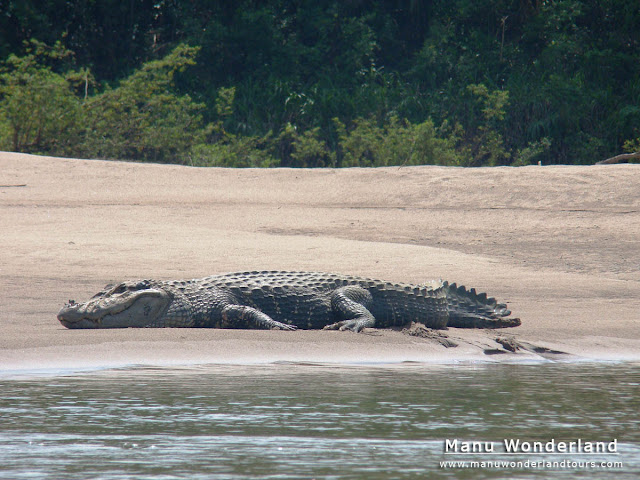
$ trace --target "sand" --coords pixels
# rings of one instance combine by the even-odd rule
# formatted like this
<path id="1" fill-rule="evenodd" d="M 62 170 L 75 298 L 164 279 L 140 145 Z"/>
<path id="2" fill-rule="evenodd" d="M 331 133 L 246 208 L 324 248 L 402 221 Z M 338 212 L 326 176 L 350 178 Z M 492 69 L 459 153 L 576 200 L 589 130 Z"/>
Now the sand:
<path id="1" fill-rule="evenodd" d="M 640 360 L 640 165 L 560 166 L 467 169 L 431 166 L 369 169 L 225 169 L 71 159 L 0 153 L 0 371 L 98 368 L 131 365 L 168 365 L 214 363 L 329 362 L 354 364 L 492 362 Z M 395 331 L 372 329 L 364 333 L 309 331 L 285 332 L 275 331 L 175 329 L 67 330 L 56 319 L 57 310 L 69 299 L 86 300 L 107 283 L 136 278 L 197 278 L 217 273 L 258 269 L 319 270 L 416 283 L 439 278 L 464 284 L 509 303 L 514 315 L 522 319 L 522 327 L 495 331 L 450 329 L 443 334 L 459 346 L 448 348 L 436 339 L 414 337 Z M 523 347 L 511 353 L 495 340 L 500 336 Z"/>

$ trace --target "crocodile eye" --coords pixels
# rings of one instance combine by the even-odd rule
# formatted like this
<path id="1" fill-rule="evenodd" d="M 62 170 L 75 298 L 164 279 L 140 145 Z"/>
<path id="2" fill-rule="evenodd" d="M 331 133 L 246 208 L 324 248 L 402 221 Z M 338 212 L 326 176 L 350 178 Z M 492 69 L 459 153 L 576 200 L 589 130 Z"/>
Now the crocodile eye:
<path id="1" fill-rule="evenodd" d="M 114 285 L 112 284 L 107 284 L 102 290 L 95 294 L 92 298 L 96 298 L 103 297 L 106 295 L 113 289 Z"/>

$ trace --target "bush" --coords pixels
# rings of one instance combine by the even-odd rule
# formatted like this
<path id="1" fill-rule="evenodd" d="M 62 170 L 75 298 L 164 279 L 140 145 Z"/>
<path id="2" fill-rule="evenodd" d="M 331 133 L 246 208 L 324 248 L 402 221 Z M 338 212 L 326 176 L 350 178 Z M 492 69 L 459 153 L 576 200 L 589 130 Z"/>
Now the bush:
<path id="1" fill-rule="evenodd" d="M 177 163 L 185 163 L 192 146 L 203 142 L 212 128 L 204 125 L 202 114 L 204 104 L 194 102 L 189 95 L 179 95 L 174 92 L 174 75 L 195 63 L 193 59 L 198 52 L 197 48 L 180 45 L 164 58 L 146 63 L 129 77 L 121 82 L 117 88 L 110 88 L 88 100 L 83 107 L 86 125 L 82 144 L 78 147 L 84 156 L 103 158 L 122 158 Z"/>
<path id="2" fill-rule="evenodd" d="M 180 45 L 164 58 L 146 63 L 117 87 L 89 97 L 89 85 L 94 83 L 88 70 L 75 70 L 71 69 L 73 55 L 59 44 L 49 47 L 37 41 L 31 41 L 23 57 L 11 55 L 7 60 L 0 76 L 0 145 L 12 151 L 103 158 L 120 158 L 183 163 L 192 146 L 203 142 L 212 127 L 204 125 L 202 114 L 204 104 L 194 102 L 189 95 L 179 95 L 174 92 L 174 75 L 193 63 L 197 48 Z"/>
<path id="3" fill-rule="evenodd" d="M 268 142 L 268 138 L 250 137 L 251 136 L 239 137 L 229 136 L 224 140 L 213 143 L 206 144 L 202 143 L 193 147 L 189 156 L 189 164 L 195 166 L 220 167 L 269 167 L 278 166 L 279 162 L 270 154 L 267 148 Z"/>
<path id="4" fill-rule="evenodd" d="M 88 72 L 68 70 L 64 73 L 55 72 L 52 66 L 60 63 L 72 54 L 58 43 L 51 48 L 35 40 L 27 43 L 25 56 L 10 55 L 5 64 L 0 75 L 0 144 L 6 149 L 18 152 L 37 153 L 48 153 L 54 155 L 64 155 L 72 152 L 79 136 L 82 122 L 81 115 L 81 100 L 75 95 L 75 88 L 78 78 L 84 76 L 88 79 Z"/>
<path id="5" fill-rule="evenodd" d="M 392 116 L 384 126 L 379 127 L 373 119 L 358 119 L 354 122 L 354 126 L 349 132 L 338 119 L 333 119 L 339 134 L 339 148 L 342 154 L 341 167 L 372 167 L 396 165 L 460 165 L 465 163 L 465 152 L 456 150 L 457 137 L 452 133 L 445 137 L 440 136 L 431 118 L 419 124 L 412 124 L 407 121 L 400 121 L 396 116 Z"/>

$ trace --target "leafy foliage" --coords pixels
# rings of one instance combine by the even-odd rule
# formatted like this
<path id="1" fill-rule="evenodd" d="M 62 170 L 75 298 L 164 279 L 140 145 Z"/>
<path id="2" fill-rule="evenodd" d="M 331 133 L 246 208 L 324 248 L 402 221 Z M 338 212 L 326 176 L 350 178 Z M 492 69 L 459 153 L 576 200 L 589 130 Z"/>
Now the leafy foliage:
<path id="1" fill-rule="evenodd" d="M 24 57 L 10 55 L 0 76 L 0 96 L 4 99 L 0 104 L 0 145 L 9 150 L 38 153 L 43 152 L 59 155 L 63 155 L 72 149 L 79 130 L 80 102 L 74 92 L 75 83 L 83 72 L 75 71 L 68 71 L 63 74 L 55 72 L 49 64 L 54 64 L 64 60 L 70 54 L 58 43 L 50 49 L 38 41 L 31 41 L 27 47 Z"/>
<path id="2" fill-rule="evenodd" d="M 194 102 L 189 95 L 178 95 L 172 91 L 175 75 L 194 63 L 198 49 L 179 44 L 170 54 L 161 59 L 148 62 L 130 76 L 121 82 L 117 88 L 110 88 L 88 100 L 84 105 L 85 127 L 84 141 L 80 147 L 86 156 L 93 156 L 101 158 L 123 158 L 182 163 L 186 161 L 185 155 L 192 146 L 203 141 L 209 130 L 203 126 L 202 112 L 204 104 Z"/>
<path id="3" fill-rule="evenodd" d="M 468 166 L 543 163 L 592 163 L 639 146 L 640 133 L 640 4 L 635 0 L 399 0 L 384 2 L 373 0 L 295 2 L 286 0 L 224 2 L 219 0 L 154 1 L 23 0 L 0 2 L 0 58 L 5 59 L 0 74 L 0 147 L 17 151 L 222 166 L 276 166 L 309 167 L 439 164 Z"/>
<path id="4" fill-rule="evenodd" d="M 192 64 L 198 49 L 180 45 L 164 58 L 147 63 L 116 87 L 88 97 L 89 71 L 67 70 L 63 73 L 56 73 L 47 63 L 58 64 L 72 55 L 58 43 L 52 49 L 34 40 L 24 57 L 11 56 L 7 61 L 8 69 L 0 75 L 0 96 L 1 142 L 11 150 L 24 152 L 77 155 L 90 157 L 182 162 L 192 146 L 204 140 L 210 128 L 204 126 L 201 113 L 205 106 L 194 102 L 189 95 L 176 95 L 172 90 L 174 75 Z"/>
<path id="5" fill-rule="evenodd" d="M 335 121 L 341 133 L 340 138 L 340 149 L 343 155 L 341 165 L 365 167 L 374 166 L 405 165 L 438 164 L 443 165 L 463 165 L 468 162 L 462 153 L 456 151 L 455 146 L 457 139 L 453 136 L 446 138 L 440 137 L 431 119 L 419 124 L 415 125 L 405 121 L 401 122 L 397 117 L 393 116 L 386 125 L 380 127 L 371 119 L 360 119 L 356 121 L 352 130 L 348 132 L 336 118 Z"/>

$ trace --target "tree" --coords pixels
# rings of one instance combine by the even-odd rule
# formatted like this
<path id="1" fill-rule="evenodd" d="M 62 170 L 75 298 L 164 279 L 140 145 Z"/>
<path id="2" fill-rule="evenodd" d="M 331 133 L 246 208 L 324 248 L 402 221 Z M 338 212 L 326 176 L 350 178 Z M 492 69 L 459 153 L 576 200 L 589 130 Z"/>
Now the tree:
<path id="1" fill-rule="evenodd" d="M 130 0 L 122 3 L 115 0 L 0 0 L 0 58 L 5 59 L 2 81 L 0 131 L 4 148 L 43 152 L 170 161 L 233 165 L 324 165 L 432 162 L 432 155 L 405 148 L 417 144 L 419 125 L 427 146 L 443 139 L 454 156 L 440 162 L 464 165 L 551 163 L 592 163 L 625 150 L 624 145 L 640 136 L 640 3 L 636 0 L 358 0 L 342 1 L 242 0 L 232 2 L 217 0 Z M 74 59 L 32 58 L 22 41 L 34 38 L 75 51 Z M 186 72 L 172 76 L 164 59 L 178 60 L 173 49 L 182 45 L 200 45 L 197 54 L 182 52 L 190 61 Z M 219 111 L 221 99 L 234 108 Z M 27 108 L 40 112 L 37 118 L 29 118 Z"/>

